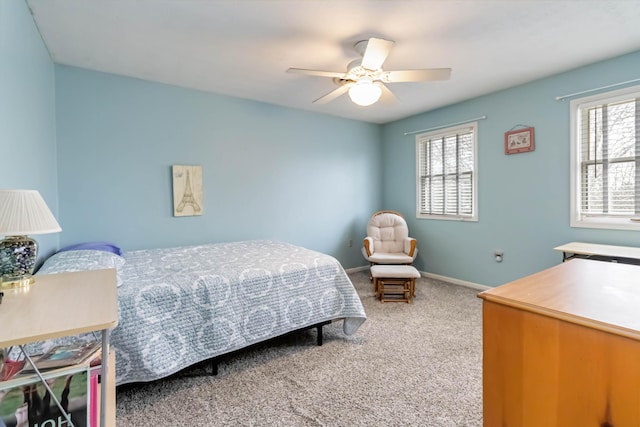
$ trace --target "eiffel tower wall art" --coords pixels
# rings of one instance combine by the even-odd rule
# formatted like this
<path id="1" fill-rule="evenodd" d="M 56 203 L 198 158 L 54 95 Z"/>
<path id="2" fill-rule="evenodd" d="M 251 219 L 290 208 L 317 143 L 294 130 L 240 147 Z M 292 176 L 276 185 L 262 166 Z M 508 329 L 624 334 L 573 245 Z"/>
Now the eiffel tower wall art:
<path id="1" fill-rule="evenodd" d="M 202 166 L 174 165 L 172 167 L 174 216 L 194 216 L 203 214 L 203 199 L 202 170 Z"/>

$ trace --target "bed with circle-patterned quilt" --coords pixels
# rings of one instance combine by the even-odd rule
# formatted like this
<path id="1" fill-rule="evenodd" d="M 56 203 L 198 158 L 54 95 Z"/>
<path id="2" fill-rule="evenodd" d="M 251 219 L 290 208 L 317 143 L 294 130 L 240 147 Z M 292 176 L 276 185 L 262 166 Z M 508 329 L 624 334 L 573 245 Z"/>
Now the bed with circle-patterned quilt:
<path id="1" fill-rule="evenodd" d="M 348 335 L 354 334 L 367 317 L 360 299 L 343 267 L 334 257 L 298 246 L 278 241 L 257 240 L 168 248 L 149 249 L 120 252 L 95 246 L 71 247 L 56 253 L 45 261 L 38 274 L 51 274 L 89 269 L 116 268 L 118 282 L 119 324 L 111 333 L 111 347 L 116 351 L 116 381 L 117 385 L 157 380 L 202 361 L 215 360 L 224 355 L 287 333 L 335 321 L 343 321 L 343 332 Z M 101 302 L 82 301 L 77 303 L 97 304 Z"/>

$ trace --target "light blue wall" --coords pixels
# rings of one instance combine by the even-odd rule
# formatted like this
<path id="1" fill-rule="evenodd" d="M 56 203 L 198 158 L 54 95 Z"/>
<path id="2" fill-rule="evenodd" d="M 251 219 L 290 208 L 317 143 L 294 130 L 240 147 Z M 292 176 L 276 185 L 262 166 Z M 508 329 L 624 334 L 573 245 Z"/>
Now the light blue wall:
<path id="1" fill-rule="evenodd" d="M 55 126 L 55 99 L 54 66 L 36 28 L 26 4 L 23 0 L 1 0 L 0 5 L 0 163 L 0 188 L 9 189 L 34 189 L 39 191 L 56 217 L 58 210 Z M 40 259 L 55 249 L 58 243 L 58 234 L 35 236 L 39 244 Z"/>
<path id="2" fill-rule="evenodd" d="M 59 168 L 61 236 L 61 245 L 90 240 L 111 240 L 128 250 L 246 239 L 273 238 L 287 241 L 334 255 L 347 267 L 364 265 L 359 250 L 368 218 L 380 205 L 380 126 L 283 108 L 265 104 L 65 66 L 56 66 Z M 173 217 L 171 164 L 201 165 L 203 169 L 204 215 L 197 217 Z"/>
<path id="3" fill-rule="evenodd" d="M 556 101 L 555 96 L 636 78 L 640 63 L 639 52 L 382 126 L 367 124 L 73 68 L 53 65 L 23 0 L 4 0 L 0 2 L 0 157 L 0 188 L 31 188 L 39 190 L 63 227 L 59 244 L 98 239 L 113 240 L 127 249 L 255 238 L 278 238 L 336 255 L 346 267 L 364 265 L 359 250 L 367 219 L 376 209 L 387 208 L 402 211 L 421 246 L 417 267 L 432 273 L 487 285 L 497 285 L 556 264 L 561 256 L 551 248 L 572 240 L 639 246 L 640 232 L 569 228 L 569 103 Z M 415 139 L 402 133 L 481 116 L 489 117 L 479 123 L 479 223 L 463 223 L 415 219 Z M 201 164 L 204 170 L 205 216 L 174 219 L 171 213 L 171 164 Z M 507 157 L 503 153 L 503 133 L 520 123 L 536 127 L 536 151 Z M 58 234 L 37 236 L 43 256 L 58 247 Z M 504 263 L 495 263 L 492 253 L 496 248 L 505 251 Z"/>
<path id="4" fill-rule="evenodd" d="M 495 286 L 552 266 L 561 261 L 561 254 L 554 251 L 553 247 L 572 241 L 584 241 L 611 244 L 640 246 L 640 232 L 570 228 L 569 223 L 569 101 L 555 101 L 558 96 L 638 78 L 640 67 L 640 52 L 638 52 L 472 100 L 389 124 L 383 127 L 382 153 L 384 169 L 383 204 L 385 208 L 398 210 L 406 214 L 412 235 L 419 240 L 419 256 L 416 264 L 423 271 L 474 283 Z M 402 135 L 406 132 L 462 121 L 485 115 L 488 119 L 479 121 L 478 177 L 479 181 L 479 223 L 415 219 L 415 137 Z M 508 156 L 504 154 L 504 133 L 519 124 L 535 127 L 535 151 Z M 496 264 L 492 253 L 497 249 L 504 250 L 504 261 Z"/>

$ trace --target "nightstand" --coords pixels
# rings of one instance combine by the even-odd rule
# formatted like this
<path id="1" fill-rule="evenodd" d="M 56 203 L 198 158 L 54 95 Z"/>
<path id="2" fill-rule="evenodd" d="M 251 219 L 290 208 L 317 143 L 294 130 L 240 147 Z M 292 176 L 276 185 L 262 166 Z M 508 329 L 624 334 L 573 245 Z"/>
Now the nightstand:
<path id="1" fill-rule="evenodd" d="M 102 369 L 100 425 L 104 427 L 115 425 L 115 376 L 110 373 L 114 367 L 109 364 L 109 344 L 110 330 L 117 326 L 118 320 L 116 273 L 114 269 L 108 269 L 35 276 L 35 283 L 27 287 L 5 290 L 4 300 L 0 306 L 0 347 L 3 348 L 61 337 L 97 331 L 102 331 Z"/>

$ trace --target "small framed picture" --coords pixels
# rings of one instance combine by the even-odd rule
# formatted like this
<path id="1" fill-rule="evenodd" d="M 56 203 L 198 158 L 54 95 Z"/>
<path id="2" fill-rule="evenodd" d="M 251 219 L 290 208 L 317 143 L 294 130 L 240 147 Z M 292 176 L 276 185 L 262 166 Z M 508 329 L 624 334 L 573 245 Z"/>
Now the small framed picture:
<path id="1" fill-rule="evenodd" d="M 173 187 L 174 216 L 199 216 L 203 214 L 203 197 L 202 166 L 178 165 L 172 165 Z"/>
<path id="2" fill-rule="evenodd" d="M 535 147 L 534 130 L 533 126 L 527 128 L 514 130 L 505 132 L 505 154 L 513 154 L 534 151 Z"/>

